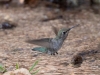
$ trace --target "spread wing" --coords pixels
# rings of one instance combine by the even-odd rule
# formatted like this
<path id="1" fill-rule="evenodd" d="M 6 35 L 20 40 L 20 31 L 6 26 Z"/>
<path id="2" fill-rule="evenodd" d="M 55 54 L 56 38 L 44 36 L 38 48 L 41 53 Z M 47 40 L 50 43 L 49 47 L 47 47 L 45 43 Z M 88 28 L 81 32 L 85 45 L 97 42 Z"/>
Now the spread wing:
<path id="1" fill-rule="evenodd" d="M 50 48 L 50 43 L 52 38 L 45 38 L 41 39 L 32 40 L 28 40 L 25 42 L 32 44 L 38 45 L 43 47 Z"/>
<path id="2" fill-rule="evenodd" d="M 52 28 L 55 34 L 57 35 L 58 33 L 58 29 L 56 27 L 52 26 Z"/>

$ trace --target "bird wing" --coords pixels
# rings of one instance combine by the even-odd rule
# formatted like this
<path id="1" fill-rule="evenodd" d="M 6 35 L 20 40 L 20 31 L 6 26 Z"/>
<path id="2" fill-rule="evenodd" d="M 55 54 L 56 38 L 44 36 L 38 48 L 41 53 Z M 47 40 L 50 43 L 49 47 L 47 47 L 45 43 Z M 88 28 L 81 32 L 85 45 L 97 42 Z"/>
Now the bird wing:
<path id="1" fill-rule="evenodd" d="M 58 33 L 58 29 L 56 27 L 52 26 L 52 28 L 55 34 L 57 35 Z"/>
<path id="2" fill-rule="evenodd" d="M 41 39 L 32 40 L 28 40 L 25 42 L 32 44 L 38 45 L 43 47 L 50 48 L 50 43 L 52 38 L 45 38 Z"/>

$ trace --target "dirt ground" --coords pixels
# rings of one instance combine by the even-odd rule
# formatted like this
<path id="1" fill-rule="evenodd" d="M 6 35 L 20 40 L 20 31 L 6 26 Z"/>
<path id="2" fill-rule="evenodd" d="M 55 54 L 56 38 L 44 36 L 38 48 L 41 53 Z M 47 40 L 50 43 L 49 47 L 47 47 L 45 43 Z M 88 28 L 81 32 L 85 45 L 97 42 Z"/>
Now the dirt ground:
<path id="1" fill-rule="evenodd" d="M 0 7 L 0 21 L 1 23 L 3 18 L 7 15 L 14 19 L 15 22 L 18 23 L 18 27 L 12 30 L 6 30 L 7 34 L 7 36 L 1 29 L 0 32 L 0 63 L 4 64 L 6 67 L 8 71 L 16 69 L 15 68 L 16 63 L 19 63 L 20 67 L 24 67 L 28 69 L 36 60 L 39 60 L 39 64 L 36 66 L 35 70 L 39 69 L 39 73 L 38 71 L 37 75 L 99 75 L 100 73 L 100 54 L 96 55 L 96 57 L 92 55 L 91 57 L 87 56 L 86 59 L 87 60 L 84 60 L 81 66 L 82 67 L 75 68 L 70 64 L 71 60 L 72 57 L 79 52 L 84 51 L 93 50 L 94 48 L 94 51 L 100 42 L 100 14 L 96 14 L 91 11 L 93 10 L 88 10 L 76 11 L 74 12 L 69 10 L 69 11 L 64 12 L 64 19 L 57 19 L 44 22 L 40 21 L 44 18 L 46 11 L 47 13 L 47 8 L 43 7 L 39 7 L 32 9 L 31 9 L 27 7 L 26 8 L 20 7 L 11 7 L 8 9 L 7 9 Z M 69 35 L 65 41 L 61 49 L 59 50 L 58 55 L 50 55 L 38 52 L 37 52 L 30 50 L 38 45 L 30 44 L 25 42 L 28 38 L 35 39 L 43 38 L 48 37 L 55 37 L 55 35 L 52 29 L 52 25 L 60 29 L 60 28 L 65 27 L 70 27 L 77 24 L 80 24 L 80 26 L 70 31 Z"/>

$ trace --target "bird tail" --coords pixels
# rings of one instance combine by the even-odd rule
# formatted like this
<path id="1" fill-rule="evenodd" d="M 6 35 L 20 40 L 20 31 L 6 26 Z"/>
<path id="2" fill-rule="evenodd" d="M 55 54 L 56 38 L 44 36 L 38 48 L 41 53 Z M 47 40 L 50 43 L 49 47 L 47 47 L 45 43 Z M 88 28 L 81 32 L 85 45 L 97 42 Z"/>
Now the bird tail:
<path id="1" fill-rule="evenodd" d="M 32 49 L 33 51 L 37 51 L 45 53 L 47 53 L 47 48 L 43 47 L 37 47 Z"/>

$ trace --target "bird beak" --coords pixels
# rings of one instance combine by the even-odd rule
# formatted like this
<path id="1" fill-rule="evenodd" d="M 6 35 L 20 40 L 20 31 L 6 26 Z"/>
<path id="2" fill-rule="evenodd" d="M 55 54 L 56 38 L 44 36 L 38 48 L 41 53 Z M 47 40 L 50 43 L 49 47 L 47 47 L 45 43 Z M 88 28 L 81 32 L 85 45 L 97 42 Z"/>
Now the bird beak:
<path id="1" fill-rule="evenodd" d="M 71 27 L 67 30 L 66 31 L 66 32 L 69 31 L 74 28 L 79 26 L 79 24 Z"/>
<path id="2" fill-rule="evenodd" d="M 78 25 L 80 24 L 76 25 L 70 28 L 68 29 L 70 29 L 80 26 Z"/>

